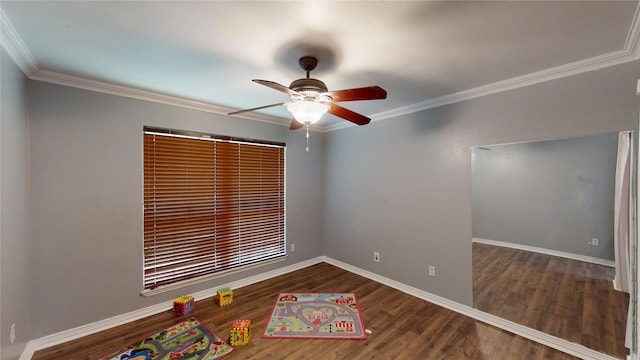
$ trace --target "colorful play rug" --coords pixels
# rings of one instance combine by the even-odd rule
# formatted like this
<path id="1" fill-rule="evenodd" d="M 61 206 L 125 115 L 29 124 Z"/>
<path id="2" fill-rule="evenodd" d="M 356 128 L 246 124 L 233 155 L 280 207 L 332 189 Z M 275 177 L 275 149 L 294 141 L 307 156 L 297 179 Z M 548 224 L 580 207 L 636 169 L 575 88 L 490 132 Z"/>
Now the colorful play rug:
<path id="1" fill-rule="evenodd" d="M 270 316 L 265 326 L 262 338 L 293 338 L 316 339 L 338 339 L 365 340 L 367 336 L 357 298 L 354 293 L 280 293 L 278 297 Z"/>
<path id="2" fill-rule="evenodd" d="M 230 353 L 234 349 L 229 344 L 213 333 L 194 317 L 166 329 L 142 341 L 120 350 L 100 358 L 99 360 L 171 360 L 175 359 L 186 360 L 209 360 L 220 359 Z"/>

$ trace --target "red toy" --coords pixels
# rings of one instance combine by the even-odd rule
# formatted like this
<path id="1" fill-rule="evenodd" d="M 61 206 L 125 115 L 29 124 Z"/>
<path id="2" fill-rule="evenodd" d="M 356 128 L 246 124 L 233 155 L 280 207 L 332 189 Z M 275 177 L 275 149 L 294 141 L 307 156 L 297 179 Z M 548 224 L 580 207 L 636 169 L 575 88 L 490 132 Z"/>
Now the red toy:
<path id="1" fill-rule="evenodd" d="M 194 300 L 193 296 L 186 295 L 178 298 L 174 300 L 173 306 L 173 310 L 175 315 L 182 316 L 188 314 L 193 311 L 194 307 Z"/>

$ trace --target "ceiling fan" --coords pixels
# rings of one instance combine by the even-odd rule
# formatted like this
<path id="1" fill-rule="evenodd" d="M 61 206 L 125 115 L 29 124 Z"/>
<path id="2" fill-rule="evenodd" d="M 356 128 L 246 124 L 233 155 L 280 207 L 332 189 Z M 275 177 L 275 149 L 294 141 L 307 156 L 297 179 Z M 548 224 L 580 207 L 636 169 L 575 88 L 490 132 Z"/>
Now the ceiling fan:
<path id="1" fill-rule="evenodd" d="M 232 112 L 227 115 L 231 115 L 285 105 L 294 117 L 289 129 L 295 130 L 303 127 L 307 127 L 307 140 L 308 138 L 308 127 L 319 120 L 326 112 L 342 118 L 358 125 L 367 125 L 372 119 L 336 104 L 338 102 L 385 99 L 388 93 L 379 86 L 374 86 L 333 91 L 328 91 L 327 87 L 324 82 L 310 77 L 310 72 L 316 68 L 318 61 L 314 56 L 304 56 L 299 59 L 299 66 L 306 71 L 306 78 L 296 79 L 287 87 L 272 81 L 255 79 L 251 81 L 285 93 L 291 97 L 289 101 Z"/>

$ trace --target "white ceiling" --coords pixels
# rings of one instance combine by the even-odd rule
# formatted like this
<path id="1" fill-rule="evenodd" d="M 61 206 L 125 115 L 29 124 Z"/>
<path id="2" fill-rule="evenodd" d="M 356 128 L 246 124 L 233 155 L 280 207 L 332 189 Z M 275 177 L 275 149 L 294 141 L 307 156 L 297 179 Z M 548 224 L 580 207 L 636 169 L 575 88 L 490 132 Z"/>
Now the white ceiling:
<path id="1" fill-rule="evenodd" d="M 301 55 L 316 55 L 321 63 L 311 76 L 323 80 L 331 90 L 378 85 L 389 92 L 386 100 L 350 102 L 342 105 L 376 120 L 559 77 L 638 59 L 638 1 L 314 1 L 282 2 L 250 1 L 2 1 L 1 5 L 3 45 L 31 78 L 155 101 L 174 103 L 220 113 L 285 101 L 287 95 L 254 83 L 250 79 L 271 80 L 288 86 L 291 81 L 305 75 L 296 62 Z M 264 112 L 267 116 L 245 114 L 250 118 L 289 125 L 290 115 L 280 106 Z M 331 130 L 350 124 L 331 115 L 325 115 L 317 130 Z"/>

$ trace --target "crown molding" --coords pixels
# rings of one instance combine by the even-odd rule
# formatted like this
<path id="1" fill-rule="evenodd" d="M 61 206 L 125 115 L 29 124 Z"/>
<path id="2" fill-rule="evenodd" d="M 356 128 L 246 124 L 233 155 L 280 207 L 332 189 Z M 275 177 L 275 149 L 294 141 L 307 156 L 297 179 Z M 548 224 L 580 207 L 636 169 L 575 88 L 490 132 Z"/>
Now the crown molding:
<path id="1" fill-rule="evenodd" d="M 372 122 L 394 118 L 404 115 L 418 112 L 451 104 L 528 86 L 600 69 L 633 61 L 638 59 L 638 46 L 634 46 L 632 50 L 622 50 L 570 63 L 521 76 L 512 78 L 451 94 L 427 100 L 413 104 L 377 113 L 370 115 Z M 327 132 L 354 126 L 353 124 L 345 122 L 324 127 L 321 131 Z"/>
<path id="2" fill-rule="evenodd" d="M 37 71 L 38 67 L 37 63 L 32 55 L 6 16 L 0 7 L 0 45 L 3 47 L 25 75 L 30 77 Z"/>
<path id="3" fill-rule="evenodd" d="M 623 50 L 613 52 L 562 65 L 517 77 L 512 78 L 440 97 L 429 99 L 418 103 L 381 112 L 370 115 L 372 122 L 396 117 L 459 102 L 528 86 L 548 81 L 597 70 L 633 61 L 640 59 L 640 2 L 638 2 L 634 16 Z M 353 126 L 354 124 L 343 122 L 321 128 L 324 133 Z"/>
<path id="4" fill-rule="evenodd" d="M 637 5 L 636 9 L 630 30 L 626 40 L 624 49 L 632 55 L 636 60 L 640 58 L 640 0 Z"/>
<path id="5" fill-rule="evenodd" d="M 37 70 L 29 76 L 29 79 L 55 84 L 124 97 L 184 108 L 212 113 L 226 116 L 237 109 L 210 103 L 193 100 L 187 98 L 165 94 L 157 92 L 135 88 L 130 86 L 120 85 L 79 76 L 72 75 L 46 70 Z M 238 118 L 271 124 L 289 127 L 291 122 L 291 118 L 284 118 L 253 112 L 248 112 L 232 116 Z M 310 131 L 322 132 L 319 128 L 317 124 L 310 126 Z"/>
<path id="6" fill-rule="evenodd" d="M 212 104 L 146 90 L 138 89 L 133 87 L 115 84 L 73 75 L 42 69 L 40 67 L 26 45 L 22 40 L 2 9 L 0 7 L 0 44 L 27 77 L 33 80 L 88 90 L 107 94 L 152 102 L 222 115 L 226 115 L 235 109 Z M 236 117 L 250 120 L 285 126 L 289 126 L 291 120 L 257 113 L 246 113 Z"/>
<path id="7" fill-rule="evenodd" d="M 516 77 L 420 102 L 370 115 L 373 121 L 379 121 L 459 102 L 528 86 L 638 60 L 640 56 L 640 4 L 639 1 L 632 22 L 623 50 L 613 52 Z M 0 7 L 0 29 L 2 34 L 0 43 L 25 74 L 30 79 L 136 99 L 224 115 L 236 109 L 141 89 L 61 73 L 38 68 L 38 64 Z M 243 113 L 235 117 L 289 127 L 290 119 L 255 113 Z M 319 123 L 310 129 L 320 132 L 329 132 L 353 126 L 349 121 L 324 126 Z"/>
<path id="8" fill-rule="evenodd" d="M 629 62 L 637 59 L 632 52 L 625 50 L 618 51 L 582 60 L 547 69 L 521 76 L 485 85 L 467 90 L 436 98 L 431 99 L 411 105 L 378 113 L 371 116 L 374 121 L 386 119 L 437 107 L 485 96 L 528 86 L 575 75 Z"/>
<path id="9" fill-rule="evenodd" d="M 370 115 L 373 121 L 379 121 L 455 103 L 528 86 L 600 69 L 633 61 L 638 59 L 638 46 L 633 46 L 632 48 L 618 51 L 582 60 L 552 68 L 505 80 L 436 98 Z M 342 123 L 323 128 L 324 131 L 331 131 L 353 126 L 349 123 Z"/>
<path id="10" fill-rule="evenodd" d="M 38 70 L 30 76 L 31 79 L 44 82 L 88 90 L 118 96 L 147 101 L 217 114 L 222 115 L 226 115 L 235 109 L 204 102 L 197 101 L 184 98 L 146 90 L 139 89 L 128 86 L 120 85 L 92 79 L 45 70 Z M 236 116 L 241 118 L 273 124 L 289 126 L 289 121 L 276 117 L 255 113 L 249 113 L 243 116 Z"/>

